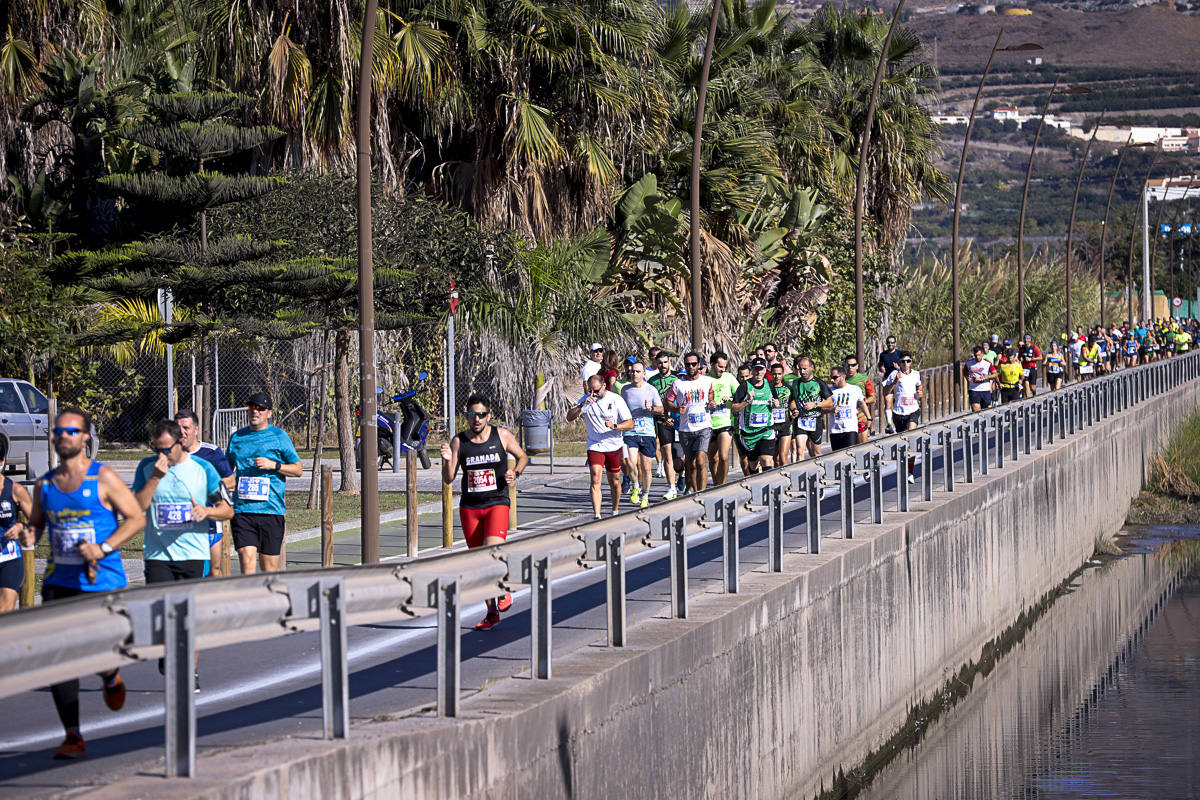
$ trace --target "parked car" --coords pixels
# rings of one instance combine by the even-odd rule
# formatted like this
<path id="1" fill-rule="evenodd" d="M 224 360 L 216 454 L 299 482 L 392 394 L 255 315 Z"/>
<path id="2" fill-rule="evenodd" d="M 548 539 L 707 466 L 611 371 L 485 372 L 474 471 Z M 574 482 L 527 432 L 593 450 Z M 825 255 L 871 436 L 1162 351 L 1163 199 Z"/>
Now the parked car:
<path id="1" fill-rule="evenodd" d="M 49 459 L 47 433 L 50 422 L 47 417 L 48 405 L 46 396 L 32 384 L 25 380 L 9 378 L 0 378 L 0 448 L 4 448 L 6 455 L 5 471 L 23 476 L 25 480 L 35 480 L 47 471 Z M 87 451 L 88 457 L 95 457 L 98 442 L 93 425 Z"/>

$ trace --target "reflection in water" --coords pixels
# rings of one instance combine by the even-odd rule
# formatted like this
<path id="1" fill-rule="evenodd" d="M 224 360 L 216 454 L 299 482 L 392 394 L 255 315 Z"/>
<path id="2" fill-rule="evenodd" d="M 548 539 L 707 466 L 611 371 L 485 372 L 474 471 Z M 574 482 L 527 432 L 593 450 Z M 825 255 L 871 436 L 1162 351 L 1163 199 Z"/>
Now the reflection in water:
<path id="1" fill-rule="evenodd" d="M 898 755 L 858 796 L 864 798 L 1030 798 L 1064 800 L 1083 798 L 1200 798 L 1200 570 L 1196 570 L 1200 531 L 1156 529 L 1136 531 L 1136 538 L 1124 542 L 1128 555 L 1084 571 L 986 677 L 978 677 L 967 696 L 926 731 L 916 746 Z"/>

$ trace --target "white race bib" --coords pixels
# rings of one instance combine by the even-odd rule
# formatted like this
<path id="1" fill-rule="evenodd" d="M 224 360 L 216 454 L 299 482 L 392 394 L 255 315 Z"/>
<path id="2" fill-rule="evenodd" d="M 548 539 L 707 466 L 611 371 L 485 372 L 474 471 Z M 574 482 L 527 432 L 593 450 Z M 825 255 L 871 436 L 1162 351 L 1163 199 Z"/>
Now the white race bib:
<path id="1" fill-rule="evenodd" d="M 265 476 L 244 476 L 239 478 L 237 486 L 238 499 L 248 501 L 267 501 L 270 496 L 270 479 Z"/>
<path id="2" fill-rule="evenodd" d="M 1089 364 L 1087 365 L 1081 365 L 1079 368 L 1079 372 L 1082 374 L 1093 374 L 1093 366 Z"/>
<path id="3" fill-rule="evenodd" d="M 21 558 L 21 552 L 17 542 L 13 540 L 0 540 L 0 564 L 15 559 Z"/>
<path id="4" fill-rule="evenodd" d="M 912 413 L 912 411 L 916 410 L 918 404 L 914 397 L 900 397 L 898 405 L 898 409 L 902 415 L 907 415 Z"/>
<path id="5" fill-rule="evenodd" d="M 706 420 L 708 415 L 704 413 L 687 413 L 687 420 L 690 425 L 702 425 Z"/>
<path id="6" fill-rule="evenodd" d="M 192 522 L 191 503 L 179 502 L 171 502 L 167 503 L 154 503 L 157 528 L 179 528 L 186 527 Z"/>
<path id="7" fill-rule="evenodd" d="M 1027 368 L 1022 371 L 1024 377 L 1026 378 L 1030 377 L 1031 371 L 1032 370 Z"/>
<path id="8" fill-rule="evenodd" d="M 494 491 L 497 487 L 497 482 L 496 471 L 493 469 L 477 469 L 468 471 L 467 491 L 471 493 Z"/>
<path id="9" fill-rule="evenodd" d="M 772 410 L 771 414 L 772 424 L 784 424 L 787 420 L 787 409 L 783 408 L 777 408 Z"/>
<path id="10" fill-rule="evenodd" d="M 640 416 L 634 418 L 634 428 L 632 432 L 639 436 L 655 436 L 654 420 L 652 416 L 648 415 Z"/>
<path id="11" fill-rule="evenodd" d="M 53 530 L 52 552 L 55 563 L 69 565 L 82 565 L 85 560 L 78 550 L 79 545 L 84 542 L 95 543 L 95 531 L 93 526 L 88 524 L 74 526 L 56 525 Z"/>
<path id="12" fill-rule="evenodd" d="M 769 411 L 765 411 L 763 412 L 750 412 L 749 417 L 750 425 L 753 427 L 762 427 L 769 424 L 771 416 Z"/>
<path id="13" fill-rule="evenodd" d="M 813 417 L 802 417 L 797 420 L 798 429 L 806 431 L 815 431 L 816 429 L 817 418 Z"/>

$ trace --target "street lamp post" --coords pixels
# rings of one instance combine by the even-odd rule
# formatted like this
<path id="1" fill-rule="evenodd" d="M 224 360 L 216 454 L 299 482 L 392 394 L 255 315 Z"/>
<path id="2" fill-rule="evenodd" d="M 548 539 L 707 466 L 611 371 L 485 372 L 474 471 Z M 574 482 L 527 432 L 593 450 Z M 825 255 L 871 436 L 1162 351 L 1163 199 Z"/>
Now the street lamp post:
<path id="1" fill-rule="evenodd" d="M 1041 50 L 1041 46 L 1033 43 L 1027 43 L 1003 48 L 999 47 L 1004 31 L 1002 27 L 990 52 L 974 98 L 969 117 L 958 172 L 954 200 L 952 232 L 952 293 L 953 361 L 956 387 L 961 387 L 961 330 L 959 253 L 958 244 L 960 215 L 962 203 L 962 192 L 967 154 L 973 131 L 974 122 L 984 86 L 996 53 L 1001 52 Z M 956 388 L 954 404 L 957 410 L 961 401 L 961 388 Z"/>
<path id="2" fill-rule="evenodd" d="M 1156 148 L 1147 167 L 1143 180 L 1141 191 L 1138 197 L 1138 211 L 1135 215 L 1131 230 L 1126 279 L 1128 312 L 1131 322 L 1134 318 L 1133 289 L 1133 264 L 1138 228 L 1137 221 L 1140 214 L 1148 214 L 1148 205 L 1146 200 L 1148 185 L 1153 170 L 1157 164 L 1162 151 Z M 1147 321 L 1149 302 L 1147 298 L 1143 297 L 1143 311 L 1142 324 L 1146 325 Z M 1174 161 L 1163 162 L 1163 165 L 1178 164 Z M 1143 286 L 1143 296 L 1145 291 Z"/>
<path id="3" fill-rule="evenodd" d="M 1131 147 L 1144 147 L 1148 144 L 1132 145 L 1131 142 L 1133 134 L 1131 130 L 1124 145 L 1119 150 L 1118 159 L 1108 191 L 1104 216 L 1102 223 L 1099 259 L 1098 279 L 1100 306 L 1100 321 L 1102 326 L 1106 324 L 1105 305 L 1105 276 L 1106 272 L 1105 253 L 1107 228 L 1115 187 L 1125 155 Z M 1118 125 L 1126 121 L 1118 121 Z"/>
<path id="4" fill-rule="evenodd" d="M 693 136 L 693 147 L 690 180 L 690 242 L 691 294 L 691 336 L 692 350 L 701 351 L 703 330 L 702 273 L 700 238 L 700 183 L 703 123 L 706 101 L 707 87 L 722 4 L 721 0 L 713 0 L 710 22 L 704 51 L 701 71 L 698 84 L 696 113 Z"/>
<path id="5" fill-rule="evenodd" d="M 859 161 L 857 167 L 855 199 L 855 294 L 856 354 L 861 363 L 865 357 L 865 314 L 863 268 L 863 250 L 862 231 L 865 212 L 865 184 L 869 150 L 877 97 L 887 61 L 890 43 L 898 20 L 906 0 L 900 0 L 897 4 L 881 47 L 871 90 L 859 151 Z"/>
<path id="6" fill-rule="evenodd" d="M 1066 327 L 1069 332 L 1073 327 L 1071 287 L 1071 263 L 1073 244 L 1073 230 L 1076 217 L 1077 204 L 1083 176 L 1086 166 L 1091 147 L 1094 142 L 1100 126 L 1107 111 L 1103 110 L 1099 116 L 1095 124 L 1092 135 L 1088 139 L 1082 156 L 1075 186 L 1067 234 L 1066 245 L 1064 275 L 1065 279 Z"/>

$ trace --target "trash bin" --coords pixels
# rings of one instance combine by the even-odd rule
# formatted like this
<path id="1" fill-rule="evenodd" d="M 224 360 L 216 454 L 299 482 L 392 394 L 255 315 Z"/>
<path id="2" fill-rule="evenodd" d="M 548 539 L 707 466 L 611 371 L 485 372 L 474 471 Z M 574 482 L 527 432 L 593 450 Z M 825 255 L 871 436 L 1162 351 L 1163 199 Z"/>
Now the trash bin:
<path id="1" fill-rule="evenodd" d="M 552 416 L 550 410 L 522 410 L 522 435 L 525 451 L 533 455 L 551 451 L 552 423 Z"/>

